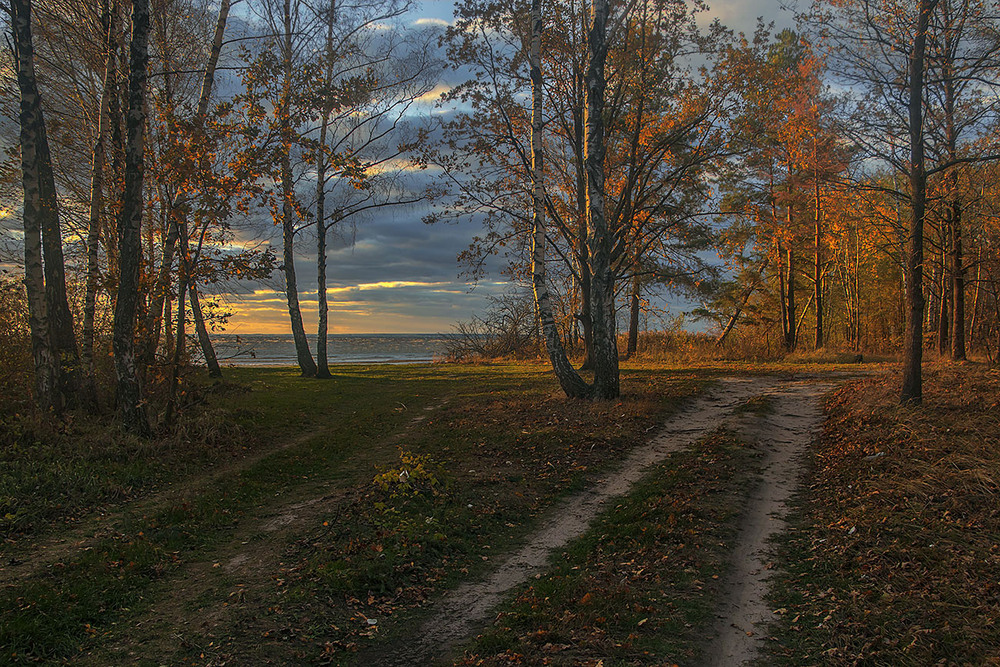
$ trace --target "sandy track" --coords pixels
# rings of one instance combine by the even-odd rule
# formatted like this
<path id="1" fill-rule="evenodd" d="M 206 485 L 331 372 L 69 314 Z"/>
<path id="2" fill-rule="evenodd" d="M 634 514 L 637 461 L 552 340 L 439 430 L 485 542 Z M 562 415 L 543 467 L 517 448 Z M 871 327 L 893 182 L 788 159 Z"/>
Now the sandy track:
<path id="1" fill-rule="evenodd" d="M 755 627 L 759 618 L 767 616 L 762 602 L 766 584 L 762 578 L 749 579 L 746 587 L 739 585 L 746 573 L 763 569 L 758 557 L 763 543 L 772 532 L 770 514 L 794 489 L 797 451 L 803 450 L 819 420 L 818 398 L 830 386 L 771 378 L 725 378 L 708 393 L 668 420 L 660 432 L 647 444 L 635 449 L 618 469 L 591 487 L 552 507 L 538 529 L 527 538 L 525 547 L 507 556 L 485 579 L 464 584 L 436 603 L 434 612 L 406 648 L 392 647 L 391 653 L 371 656 L 379 665 L 423 665 L 446 656 L 455 644 L 470 637 L 507 593 L 547 567 L 550 555 L 584 533 L 609 500 L 627 492 L 647 471 L 672 453 L 688 447 L 707 433 L 736 419 L 733 410 L 754 396 L 774 394 L 778 408 L 757 434 L 768 440 L 764 481 L 742 520 L 738 561 L 733 570 L 732 583 L 725 587 L 725 603 L 718 627 L 733 630 L 732 626 Z M 753 651 L 732 637 L 738 631 L 720 632 L 710 651 L 724 657 Z M 773 488 L 783 490 L 774 499 L 766 491 Z M 725 660 L 711 664 L 739 664 Z"/>
<path id="2" fill-rule="evenodd" d="M 831 384 L 797 382 L 769 389 L 763 393 L 772 398 L 773 412 L 745 429 L 745 434 L 757 440 L 764 456 L 761 479 L 751 495 L 741 517 L 729 571 L 722 583 L 722 596 L 716 614 L 716 622 L 704 662 L 708 666 L 730 667 L 749 663 L 757 655 L 771 613 L 765 601 L 768 585 L 770 553 L 769 539 L 786 528 L 784 517 L 790 499 L 800 484 L 804 470 L 804 455 L 822 420 L 820 397 L 832 388 Z"/>

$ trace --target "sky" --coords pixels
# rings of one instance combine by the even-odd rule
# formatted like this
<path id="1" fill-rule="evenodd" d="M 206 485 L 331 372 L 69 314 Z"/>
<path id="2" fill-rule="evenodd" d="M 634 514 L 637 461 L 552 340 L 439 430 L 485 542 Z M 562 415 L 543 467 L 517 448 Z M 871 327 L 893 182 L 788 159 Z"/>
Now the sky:
<path id="1" fill-rule="evenodd" d="M 428 225 L 421 221 L 429 209 L 425 205 L 382 212 L 359 224 L 342 236 L 332 238 L 327 264 L 330 333 L 434 333 L 451 331 L 457 322 L 466 321 L 485 310 L 490 297 L 503 291 L 507 284 L 498 271 L 501 263 L 493 262 L 491 274 L 476 283 L 462 279 L 457 257 L 480 231 L 475 221 Z M 284 293 L 267 286 L 255 285 L 239 292 L 222 295 L 235 311 L 226 330 L 231 333 L 290 333 Z M 778 0 L 716 0 L 709 14 L 734 30 L 752 33 L 759 16 L 780 26 L 789 25 L 788 14 L 780 9 Z M 307 332 L 315 332 L 317 299 L 315 254 L 310 254 L 307 234 L 296 262 L 303 317 Z M 453 4 L 452 0 L 426 0 L 407 20 L 417 24 L 451 22 Z M 436 111 L 431 99 L 421 105 L 423 113 L 432 114 Z M 425 173 L 422 178 L 434 178 L 434 173 Z M 446 85 L 443 81 L 436 91 L 442 91 Z"/>

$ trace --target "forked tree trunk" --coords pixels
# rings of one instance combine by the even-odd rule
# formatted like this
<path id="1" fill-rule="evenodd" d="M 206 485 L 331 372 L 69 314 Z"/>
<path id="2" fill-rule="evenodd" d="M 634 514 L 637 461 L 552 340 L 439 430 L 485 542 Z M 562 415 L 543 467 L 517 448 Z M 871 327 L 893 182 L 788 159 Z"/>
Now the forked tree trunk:
<path id="1" fill-rule="evenodd" d="M 147 357 L 151 363 L 159 341 L 160 325 L 164 310 L 166 297 L 171 291 L 169 285 L 174 253 L 177 246 L 180 226 L 173 214 L 163 246 L 163 254 L 153 302 L 149 312 L 146 329 L 155 333 L 148 342 Z M 214 36 L 204 74 L 195 115 L 193 120 L 196 133 L 203 131 L 207 116 L 231 4 L 231 0 L 221 0 Z M 192 313 L 210 377 L 223 377 L 201 310 L 199 296 L 192 266 L 188 273 L 188 289 L 191 293 Z M 170 204 L 171 211 L 186 222 L 189 199 L 189 194 L 182 192 Z M 169 82 L 169 76 L 165 76 L 165 81 Z"/>
<path id="2" fill-rule="evenodd" d="M 65 272 L 58 204 L 51 157 L 39 91 L 34 73 L 34 55 L 29 24 L 27 28 L 25 55 L 31 67 L 30 86 L 33 90 L 34 108 L 37 114 L 37 121 L 33 127 L 33 143 L 34 179 L 38 192 L 37 196 L 38 208 L 35 214 L 41 232 L 45 297 L 51 348 L 59 368 L 57 378 L 62 403 L 67 407 L 74 407 L 77 403 L 79 378 L 78 373 L 79 353 L 75 338 L 72 314 L 69 308 L 66 289 Z M 20 10 L 16 10 L 19 16 L 23 10 L 26 20 L 30 22 L 31 7 L 29 2 Z"/>
<path id="3" fill-rule="evenodd" d="M 922 402 L 923 313 L 924 307 L 923 284 L 923 231 L 926 201 L 926 176 L 924 162 L 923 105 L 924 61 L 929 20 L 938 0 L 920 0 L 909 69 L 909 101 L 910 175 L 911 214 L 906 262 L 906 325 L 904 339 L 903 379 L 900 396 L 900 403 L 917 405 Z"/>
<path id="4" fill-rule="evenodd" d="M 537 315 L 540 322 L 549 358 L 561 387 L 568 397 L 584 398 L 589 396 L 591 389 L 575 370 L 566 355 L 553 315 L 551 301 L 546 280 L 545 258 L 546 242 L 545 226 L 544 161 L 542 142 L 542 100 L 543 86 L 541 70 L 541 39 L 543 28 L 541 0 L 531 0 L 531 39 L 529 51 L 529 63 L 532 86 L 532 114 L 531 137 L 532 163 L 531 170 L 533 211 L 532 280 Z"/>
<path id="5" fill-rule="evenodd" d="M 42 409 L 62 410 L 62 400 L 59 390 L 59 366 L 51 342 L 51 333 L 47 310 L 42 252 L 42 219 L 54 202 L 45 202 L 40 181 L 40 154 L 39 144 L 44 138 L 42 109 L 35 76 L 31 27 L 31 0 L 12 0 L 12 26 L 18 85 L 20 96 L 20 142 L 22 166 L 24 251 L 25 257 L 25 282 L 29 311 L 29 320 L 35 376 L 35 400 Z"/>
<path id="6" fill-rule="evenodd" d="M 145 114 L 146 72 L 148 60 L 148 39 L 150 19 L 148 0 L 132 0 L 132 35 L 129 53 L 129 85 L 125 153 L 125 184 L 121 210 L 118 220 L 119 255 L 119 282 L 114 316 L 113 345 L 118 392 L 117 399 L 123 426 L 129 431 L 145 437 L 151 434 L 136 366 L 134 343 L 138 307 L 141 257 L 141 225 L 144 200 L 143 195 L 145 135 Z"/>
<path id="7" fill-rule="evenodd" d="M 585 161 L 587 176 L 587 206 L 589 245 L 592 272 L 591 279 L 591 315 L 593 330 L 593 361 L 594 377 L 593 396 L 597 399 L 614 399 L 620 395 L 613 268 L 611 264 L 614 241 L 614 235 L 608 224 L 605 208 L 605 130 L 603 117 L 606 85 L 605 68 L 607 53 L 606 29 L 610 11 L 609 0 L 594 0 L 591 9 L 591 24 L 587 36 L 589 58 L 586 79 L 586 128 Z"/>
<path id="8" fill-rule="evenodd" d="M 39 98 L 39 117 L 41 121 L 38 126 L 36 154 L 38 162 L 38 180 L 42 206 L 40 219 L 43 248 L 46 304 L 53 351 L 60 369 L 59 382 L 62 399 L 66 407 L 77 407 L 81 396 L 79 367 L 80 363 L 79 350 L 76 342 L 73 319 L 68 303 L 57 195 L 45 124 L 42 118 Z"/>

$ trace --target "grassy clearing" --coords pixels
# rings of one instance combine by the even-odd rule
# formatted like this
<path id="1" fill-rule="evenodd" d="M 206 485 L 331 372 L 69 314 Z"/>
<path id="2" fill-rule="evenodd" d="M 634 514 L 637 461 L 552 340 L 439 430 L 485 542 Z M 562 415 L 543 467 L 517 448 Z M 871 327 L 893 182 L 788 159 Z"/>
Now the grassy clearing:
<path id="1" fill-rule="evenodd" d="M 391 408 L 404 399 L 421 404 L 414 385 L 432 395 L 446 391 L 442 378 L 425 380 L 412 369 L 391 377 L 382 371 L 351 370 L 329 383 L 306 382 L 285 371 L 233 372 L 242 390 L 227 390 L 206 412 L 224 424 L 218 428 L 251 435 L 218 450 L 204 441 L 170 452 L 172 441 L 146 444 L 130 452 L 135 468 L 160 471 L 148 479 L 139 478 L 132 497 L 145 497 L 166 486 L 163 496 L 110 508 L 101 492 L 74 495 L 72 505 L 58 502 L 77 489 L 54 491 L 46 511 L 53 515 L 66 506 L 72 516 L 91 516 L 94 520 L 73 538 L 86 545 L 79 549 L 66 548 L 42 569 L 32 568 L 32 555 L 23 544 L 18 545 L 25 571 L 0 594 L 0 642 L 15 659 L 56 659 L 81 652 L 101 633 L 149 602 L 146 594 L 184 562 L 198 557 L 226 538 L 264 502 L 278 502 L 315 478 L 329 481 L 368 475 L 346 464 L 359 440 L 376 440 L 407 418 Z M 120 469 L 115 457 L 68 456 L 58 471 L 64 484 L 77 476 L 99 479 Z M 51 443 L 38 442 L 33 451 L 21 451 L 20 465 L 44 469 L 47 460 L 66 446 L 59 438 Z M 77 433 L 82 452 L 102 445 Z M 15 487 L 26 480 L 10 476 L 5 483 Z M 240 451 L 245 460 L 233 465 L 233 451 Z M 101 507 L 86 507 L 87 500 L 101 500 Z M 322 404 L 337 405 L 335 410 L 315 410 Z"/>
<path id="2" fill-rule="evenodd" d="M 920 409 L 897 406 L 898 378 L 861 380 L 844 387 L 829 402 L 827 428 L 815 454 L 809 485 L 791 531 L 780 544 L 786 574 L 780 579 L 772 604 L 781 611 L 764 665 L 979 665 L 1000 663 L 1000 504 L 1000 411 L 1000 374 L 973 365 L 931 367 L 925 376 L 924 404 Z"/>
<path id="3" fill-rule="evenodd" d="M 545 366 L 476 367 L 456 387 L 456 398 L 432 414 L 400 442 L 393 461 L 380 464 L 366 483 L 355 485 L 334 507 L 313 517 L 301 536 L 283 553 L 280 580 L 269 583 L 262 599 L 272 600 L 264 614 L 251 601 L 231 611 L 233 620 L 224 634 L 211 630 L 191 641 L 202 646 L 214 640 L 219 656 L 236 661 L 258 660 L 342 664 L 374 645 L 390 643 L 414 628 L 424 604 L 440 590 L 490 567 L 493 558 L 521 538 L 541 512 L 567 493 L 577 490 L 631 447 L 645 440 L 646 434 L 706 380 L 704 376 L 650 369 L 626 370 L 628 392 L 622 401 L 599 404 L 565 400 L 556 390 Z"/>
<path id="4" fill-rule="evenodd" d="M 677 453 L 651 473 L 556 560 L 550 572 L 524 588 L 502 610 L 493 625 L 474 642 L 459 665 L 522 664 L 527 657 L 531 664 L 572 665 L 691 664 L 698 656 L 706 628 L 711 627 L 717 581 L 723 573 L 735 530 L 735 521 L 752 485 L 758 454 L 732 433 L 718 431 L 689 450 Z"/>
<path id="5" fill-rule="evenodd" d="M 109 495 L 99 484 L 75 494 L 72 479 L 114 477 L 121 463 L 114 454 L 119 440 L 100 445 L 102 432 L 94 425 L 62 425 L 62 437 L 40 438 L 11 457 L 21 469 L 49 470 L 52 461 L 63 460 L 47 492 L 33 491 L 30 475 L 0 473 L 7 497 L 31 496 L 45 506 L 8 535 L 23 562 L 0 596 L 0 662 L 87 660 L 96 665 L 125 660 L 117 651 L 142 642 L 139 620 L 167 612 L 177 624 L 206 616 L 206 609 L 228 608 L 214 626 L 186 631 L 182 642 L 160 636 L 163 645 L 144 652 L 151 664 L 273 658 L 280 662 L 321 661 L 371 641 L 375 632 L 358 616 L 384 618 L 419 605 L 438 588 L 489 564 L 487 559 L 521 533 L 537 514 L 646 436 L 667 411 L 696 390 L 708 375 L 644 368 L 625 371 L 623 401 L 596 405 L 562 399 L 544 365 L 341 368 L 333 382 L 306 381 L 285 370 L 233 370 L 231 384 L 204 391 L 201 412 L 221 435 L 218 447 L 193 431 L 167 442 L 135 444 L 128 457 L 137 472 L 129 494 Z M 270 567 L 244 583 L 210 567 L 216 553 L 237 544 L 254 551 L 265 546 L 257 518 L 285 504 L 317 497 L 330 498 Z M 48 552 L 48 560 L 35 567 L 31 547 L 51 520 L 50 539 L 70 534 L 73 542 Z M 198 594 L 171 606 L 163 602 L 190 576 L 201 586 Z M 207 563 L 209 574 L 197 574 L 201 563 Z"/>

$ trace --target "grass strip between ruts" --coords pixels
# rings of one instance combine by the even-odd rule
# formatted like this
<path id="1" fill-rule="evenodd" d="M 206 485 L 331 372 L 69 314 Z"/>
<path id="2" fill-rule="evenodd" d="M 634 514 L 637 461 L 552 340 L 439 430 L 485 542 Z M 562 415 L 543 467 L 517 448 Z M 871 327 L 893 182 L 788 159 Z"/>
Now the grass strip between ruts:
<path id="1" fill-rule="evenodd" d="M 544 664 L 577 665 L 691 664 L 703 650 L 706 632 L 711 629 L 718 590 L 733 543 L 737 519 L 757 476 L 760 456 L 751 445 L 730 431 L 719 430 L 658 466 L 602 516 L 593 527 L 555 559 L 551 571 L 521 589 L 510 603 L 504 605 L 494 623 L 471 645 L 460 665 Z"/>

